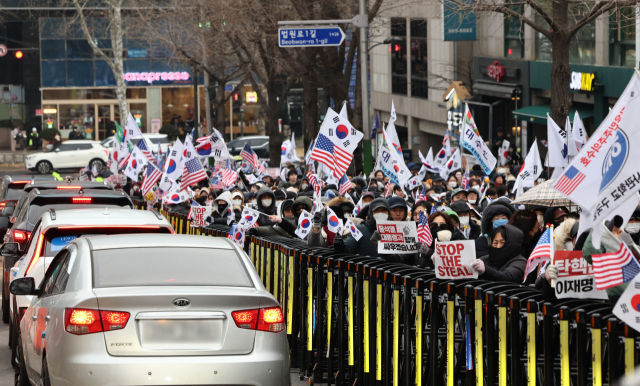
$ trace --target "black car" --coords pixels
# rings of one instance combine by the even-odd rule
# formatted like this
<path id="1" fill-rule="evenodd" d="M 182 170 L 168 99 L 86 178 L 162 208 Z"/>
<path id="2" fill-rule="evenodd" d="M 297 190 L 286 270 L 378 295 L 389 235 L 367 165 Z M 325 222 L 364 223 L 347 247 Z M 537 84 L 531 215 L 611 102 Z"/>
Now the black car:
<path id="1" fill-rule="evenodd" d="M 128 194 L 112 190 L 88 189 L 78 188 L 80 189 L 50 189 L 41 191 L 37 188 L 30 191 L 21 207 L 19 213 L 15 214 L 12 227 L 4 236 L 4 243 L 13 242 L 18 243 L 18 255 L 10 257 L 3 257 L 3 285 L 2 308 L 3 322 L 9 323 L 9 272 L 19 258 L 26 252 L 26 247 L 34 226 L 42 214 L 49 209 L 62 210 L 85 208 L 135 207 Z"/>
<path id="2" fill-rule="evenodd" d="M 234 139 L 227 144 L 228 149 L 229 153 L 233 156 L 239 155 L 246 144 L 249 144 L 259 158 L 267 159 L 271 157 L 269 157 L 269 144 L 270 136 L 246 136 L 240 137 Z"/>

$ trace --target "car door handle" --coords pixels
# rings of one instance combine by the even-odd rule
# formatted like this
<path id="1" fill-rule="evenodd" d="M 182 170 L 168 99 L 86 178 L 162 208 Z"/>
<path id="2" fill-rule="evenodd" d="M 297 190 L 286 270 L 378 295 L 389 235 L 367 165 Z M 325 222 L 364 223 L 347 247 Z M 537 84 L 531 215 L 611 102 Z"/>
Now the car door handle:
<path id="1" fill-rule="evenodd" d="M 46 317 L 45 315 L 45 320 L 48 321 L 52 318 L 50 317 L 52 316 L 48 315 Z"/>
<path id="2" fill-rule="evenodd" d="M 36 314 L 36 316 L 32 316 L 32 320 L 35 321 L 39 318 L 38 317 Z"/>

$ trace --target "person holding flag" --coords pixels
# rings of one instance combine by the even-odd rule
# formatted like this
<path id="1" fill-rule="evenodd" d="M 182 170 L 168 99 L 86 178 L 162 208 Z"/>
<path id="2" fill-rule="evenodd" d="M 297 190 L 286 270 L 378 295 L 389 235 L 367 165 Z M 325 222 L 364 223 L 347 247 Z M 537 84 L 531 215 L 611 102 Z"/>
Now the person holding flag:
<path id="1" fill-rule="evenodd" d="M 354 128 L 345 118 L 341 117 L 333 110 L 329 108 L 320 129 L 310 156 L 310 159 L 321 162 L 329 168 L 335 178 L 341 178 L 348 168 L 352 160 L 356 148 L 363 137 L 362 133 Z"/>
<path id="2" fill-rule="evenodd" d="M 490 244 L 489 254 L 479 258 L 472 264 L 472 268 L 478 272 L 478 279 L 499 282 L 521 283 L 522 282 L 527 264 L 527 260 L 521 254 L 521 245 L 524 238 L 523 232 L 519 229 L 511 225 L 502 225 L 492 230 L 488 236 Z"/>

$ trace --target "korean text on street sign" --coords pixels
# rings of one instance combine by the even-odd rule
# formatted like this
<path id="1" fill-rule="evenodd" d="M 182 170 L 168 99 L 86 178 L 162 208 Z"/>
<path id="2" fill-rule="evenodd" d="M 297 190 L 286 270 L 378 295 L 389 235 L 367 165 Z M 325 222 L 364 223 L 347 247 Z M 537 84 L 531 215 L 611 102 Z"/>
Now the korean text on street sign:
<path id="1" fill-rule="evenodd" d="M 206 221 L 206 217 L 210 216 L 212 210 L 212 206 L 192 206 L 190 210 L 191 214 L 191 227 L 197 227 L 204 226 L 208 225 Z"/>
<path id="2" fill-rule="evenodd" d="M 415 222 L 411 221 L 407 222 L 387 221 L 378 221 L 377 226 L 381 239 L 378 245 L 378 253 L 385 254 L 405 254 L 417 252 L 416 241 L 417 243 L 417 230 Z"/>
<path id="3" fill-rule="evenodd" d="M 471 266 L 476 259 L 475 248 L 475 240 L 466 240 L 462 241 L 435 242 L 434 260 L 437 278 L 444 279 L 453 279 L 478 278 L 478 273 Z"/>
<path id="4" fill-rule="evenodd" d="M 593 267 L 583 258 L 581 251 L 556 251 L 554 255 L 554 263 L 558 270 L 558 277 L 556 281 L 556 295 L 558 299 L 569 298 L 596 299 L 600 299 L 607 300 L 608 298 L 606 290 L 596 290 Z"/>
<path id="5" fill-rule="evenodd" d="M 301 27 L 295 27 L 279 28 L 279 47 L 302 47 L 325 46 L 338 46 L 342 44 L 345 39 L 345 34 L 338 25 L 333 27 L 309 27 L 305 28 Z"/>

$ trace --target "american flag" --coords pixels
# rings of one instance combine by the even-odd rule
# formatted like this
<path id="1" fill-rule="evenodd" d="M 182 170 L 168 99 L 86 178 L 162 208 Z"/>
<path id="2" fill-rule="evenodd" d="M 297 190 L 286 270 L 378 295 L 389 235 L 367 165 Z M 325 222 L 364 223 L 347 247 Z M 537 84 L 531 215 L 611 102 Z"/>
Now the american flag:
<path id="1" fill-rule="evenodd" d="M 200 181 L 207 178 L 207 175 L 201 164 L 199 159 L 193 158 L 185 162 L 185 167 L 183 172 L 182 179 L 180 185 L 180 189 L 181 191 L 185 189 L 189 186 L 199 182 Z"/>
<path id="2" fill-rule="evenodd" d="M 158 140 L 158 148 L 156 156 L 156 161 L 155 161 L 157 165 L 160 165 L 160 161 L 162 160 L 162 156 L 163 156 L 161 147 L 160 142 L 160 140 Z"/>
<path id="3" fill-rule="evenodd" d="M 201 144 L 210 140 L 211 136 L 210 134 L 209 136 L 206 136 L 195 139 L 198 144 Z"/>
<path id="4" fill-rule="evenodd" d="M 339 190 L 339 194 L 340 196 L 344 196 L 348 191 L 350 189 L 354 186 L 353 185 L 349 179 L 347 178 L 346 174 L 343 174 L 342 178 L 340 180 Z"/>
<path id="5" fill-rule="evenodd" d="M 319 183 L 315 175 L 310 170 L 307 174 L 307 177 L 315 192 L 321 190 L 320 184 Z"/>
<path id="6" fill-rule="evenodd" d="M 523 280 L 527 277 L 530 272 L 534 270 L 537 265 L 541 262 L 545 262 L 550 261 L 551 252 L 552 234 L 552 228 L 547 228 L 547 229 L 540 238 L 534 249 L 530 255 L 525 268 L 525 272 Z"/>
<path id="7" fill-rule="evenodd" d="M 566 172 L 562 175 L 554 185 L 554 188 L 560 192 L 568 196 L 575 190 L 586 177 L 586 175 L 581 172 L 576 168 L 574 166 L 570 166 Z"/>
<path id="8" fill-rule="evenodd" d="M 391 190 L 392 184 L 390 180 L 385 186 L 385 198 L 389 196 L 389 191 Z"/>
<path id="9" fill-rule="evenodd" d="M 210 186 L 213 189 L 224 189 L 225 187 L 222 182 L 222 178 L 219 176 L 215 175 L 211 177 Z"/>
<path id="10" fill-rule="evenodd" d="M 423 185 L 423 186 L 422 190 L 418 196 L 416 201 L 427 201 L 426 192 L 426 186 Z"/>
<path id="11" fill-rule="evenodd" d="M 464 175 L 462 179 L 462 188 L 466 190 L 470 189 L 469 188 L 470 180 L 469 170 L 470 169 L 466 168 Z"/>
<path id="12" fill-rule="evenodd" d="M 316 142 L 313 148 L 310 158 L 323 163 L 333 171 L 333 175 L 338 178 L 344 174 L 352 161 L 353 155 L 342 149 L 337 145 L 336 145 L 327 137 L 322 134 L 319 134 Z"/>
<path id="13" fill-rule="evenodd" d="M 258 158 L 256 154 L 248 143 L 246 143 L 242 151 L 241 151 L 240 155 L 247 163 L 251 165 L 254 170 L 257 170 L 259 163 Z"/>
<path id="14" fill-rule="evenodd" d="M 148 160 L 150 162 L 155 162 L 151 152 L 148 147 L 144 138 L 141 138 L 138 142 L 136 146 L 137 147 L 138 147 Z"/>
<path id="15" fill-rule="evenodd" d="M 427 246 L 431 246 L 433 240 L 429 226 L 428 222 L 427 217 L 423 211 L 419 211 L 419 217 L 417 231 L 418 241 L 423 243 L 427 245 Z"/>
<path id="16" fill-rule="evenodd" d="M 431 208 L 429 216 L 430 215 L 431 215 L 437 211 L 436 207 L 434 206 L 436 205 L 432 205 Z"/>
<path id="17" fill-rule="evenodd" d="M 147 195 L 151 190 L 157 181 L 161 178 L 162 174 L 162 170 L 157 167 L 152 163 L 150 162 L 147 167 L 142 184 L 141 189 L 143 197 Z"/>
<path id="18" fill-rule="evenodd" d="M 118 169 L 122 169 L 123 168 L 129 163 L 129 158 L 130 160 L 131 153 L 130 153 L 125 157 L 124 157 L 120 163 L 118 165 Z"/>
<path id="19" fill-rule="evenodd" d="M 607 253 L 596 255 L 592 255 L 592 260 L 597 290 L 603 290 L 620 285 L 633 279 L 640 271 L 640 266 L 625 243 L 621 243 L 620 249 L 616 252 Z"/>
<path id="20" fill-rule="evenodd" d="M 222 175 L 222 183 L 225 187 L 229 187 L 235 184 L 237 180 L 238 176 L 238 173 L 230 170 L 229 169 L 225 169 Z"/>

